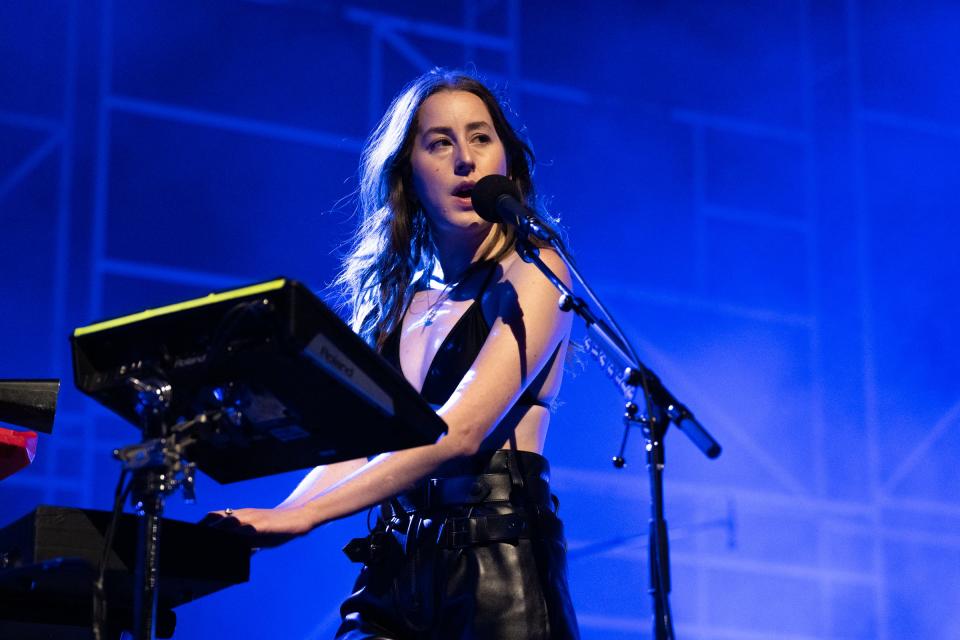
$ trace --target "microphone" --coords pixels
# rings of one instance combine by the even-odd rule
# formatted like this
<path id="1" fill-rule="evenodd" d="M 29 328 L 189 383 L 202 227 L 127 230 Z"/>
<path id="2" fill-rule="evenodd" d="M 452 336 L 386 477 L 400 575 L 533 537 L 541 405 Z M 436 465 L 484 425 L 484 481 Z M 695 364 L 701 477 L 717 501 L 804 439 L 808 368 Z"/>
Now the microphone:
<path id="1" fill-rule="evenodd" d="M 555 238 L 555 233 L 530 209 L 522 203 L 522 197 L 516 185 L 506 176 L 491 174 L 479 180 L 472 190 L 471 199 L 474 209 L 482 219 L 492 222 L 502 222 L 515 227 L 524 235 L 531 235 L 550 244 Z"/>

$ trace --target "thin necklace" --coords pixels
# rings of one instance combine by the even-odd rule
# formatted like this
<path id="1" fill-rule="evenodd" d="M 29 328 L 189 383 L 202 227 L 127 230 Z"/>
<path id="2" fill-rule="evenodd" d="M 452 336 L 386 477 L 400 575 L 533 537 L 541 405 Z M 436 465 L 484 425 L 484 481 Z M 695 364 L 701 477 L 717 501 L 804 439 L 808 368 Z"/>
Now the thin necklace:
<path id="1" fill-rule="evenodd" d="M 461 278 L 445 284 L 441 279 L 432 274 L 429 277 L 429 281 L 444 285 L 436 301 L 430 305 L 427 311 L 418 324 L 424 327 L 429 327 L 434 323 L 440 313 L 443 301 L 451 295 L 467 281 L 471 279 L 471 272 L 469 268 L 460 274 Z M 489 279 L 490 275 L 488 275 L 485 284 Z M 466 281 L 462 278 L 467 275 Z"/>
<path id="2" fill-rule="evenodd" d="M 441 310 L 442 305 L 444 298 L 448 296 L 460 285 L 458 281 L 444 287 L 440 292 L 437 299 L 429 306 L 421 321 L 422 326 L 427 327 L 432 326 Z"/>

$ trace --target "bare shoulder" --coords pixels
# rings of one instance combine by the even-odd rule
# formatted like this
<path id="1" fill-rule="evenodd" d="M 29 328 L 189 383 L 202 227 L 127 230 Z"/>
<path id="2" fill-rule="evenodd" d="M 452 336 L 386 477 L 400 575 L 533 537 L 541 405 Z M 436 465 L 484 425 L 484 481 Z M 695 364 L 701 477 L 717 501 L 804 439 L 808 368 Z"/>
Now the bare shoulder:
<path id="1" fill-rule="evenodd" d="M 525 262 L 517 254 L 513 254 L 503 265 L 504 271 L 503 280 L 510 282 L 518 291 L 543 289 L 549 291 L 555 291 L 554 287 L 535 264 Z M 540 257 L 548 268 L 555 274 L 569 287 L 572 281 L 568 268 L 557 252 L 551 248 L 542 248 L 539 252 Z"/>

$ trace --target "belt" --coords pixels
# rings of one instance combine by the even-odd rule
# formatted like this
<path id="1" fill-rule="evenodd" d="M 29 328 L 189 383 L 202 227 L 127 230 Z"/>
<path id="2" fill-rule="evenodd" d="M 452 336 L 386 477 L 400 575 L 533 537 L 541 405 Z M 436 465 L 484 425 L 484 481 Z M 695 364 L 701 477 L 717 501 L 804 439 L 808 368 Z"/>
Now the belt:
<path id="1" fill-rule="evenodd" d="M 437 546 L 446 549 L 459 549 L 496 542 L 515 541 L 522 539 L 550 539 L 563 540 L 563 522 L 550 511 L 545 514 L 511 514 L 446 518 L 437 535 Z M 351 561 L 371 565 L 383 563 L 403 555 L 403 548 L 390 531 L 375 531 L 366 537 L 353 539 L 342 549 Z M 427 530 L 422 530 L 418 535 L 424 535 Z"/>
<path id="2" fill-rule="evenodd" d="M 457 549 L 487 543 L 515 540 L 523 538 L 563 539 L 563 523 L 551 513 L 547 517 L 525 516 L 517 514 L 496 515 L 450 518 L 444 521 L 438 537 L 438 545 L 444 548 Z"/>
<path id="3" fill-rule="evenodd" d="M 433 478 L 421 487 L 398 495 L 396 500 L 405 512 L 412 512 L 461 505 L 473 505 L 485 502 L 508 502 L 519 505 L 526 504 L 550 505 L 550 491 L 548 482 L 539 476 L 522 478 L 523 486 L 514 485 L 509 474 L 482 474 L 474 476 L 460 476 L 449 478 Z"/>

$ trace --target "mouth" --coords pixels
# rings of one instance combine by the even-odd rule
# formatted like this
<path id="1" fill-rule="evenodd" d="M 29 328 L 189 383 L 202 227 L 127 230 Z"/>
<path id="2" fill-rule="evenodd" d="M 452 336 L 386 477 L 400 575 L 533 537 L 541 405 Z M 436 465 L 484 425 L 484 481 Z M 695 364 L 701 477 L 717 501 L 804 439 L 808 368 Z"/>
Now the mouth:
<path id="1" fill-rule="evenodd" d="M 452 191 L 452 195 L 459 198 L 467 199 L 467 200 L 471 199 L 472 193 L 475 183 L 471 181 L 467 181 L 460 184 Z"/>

